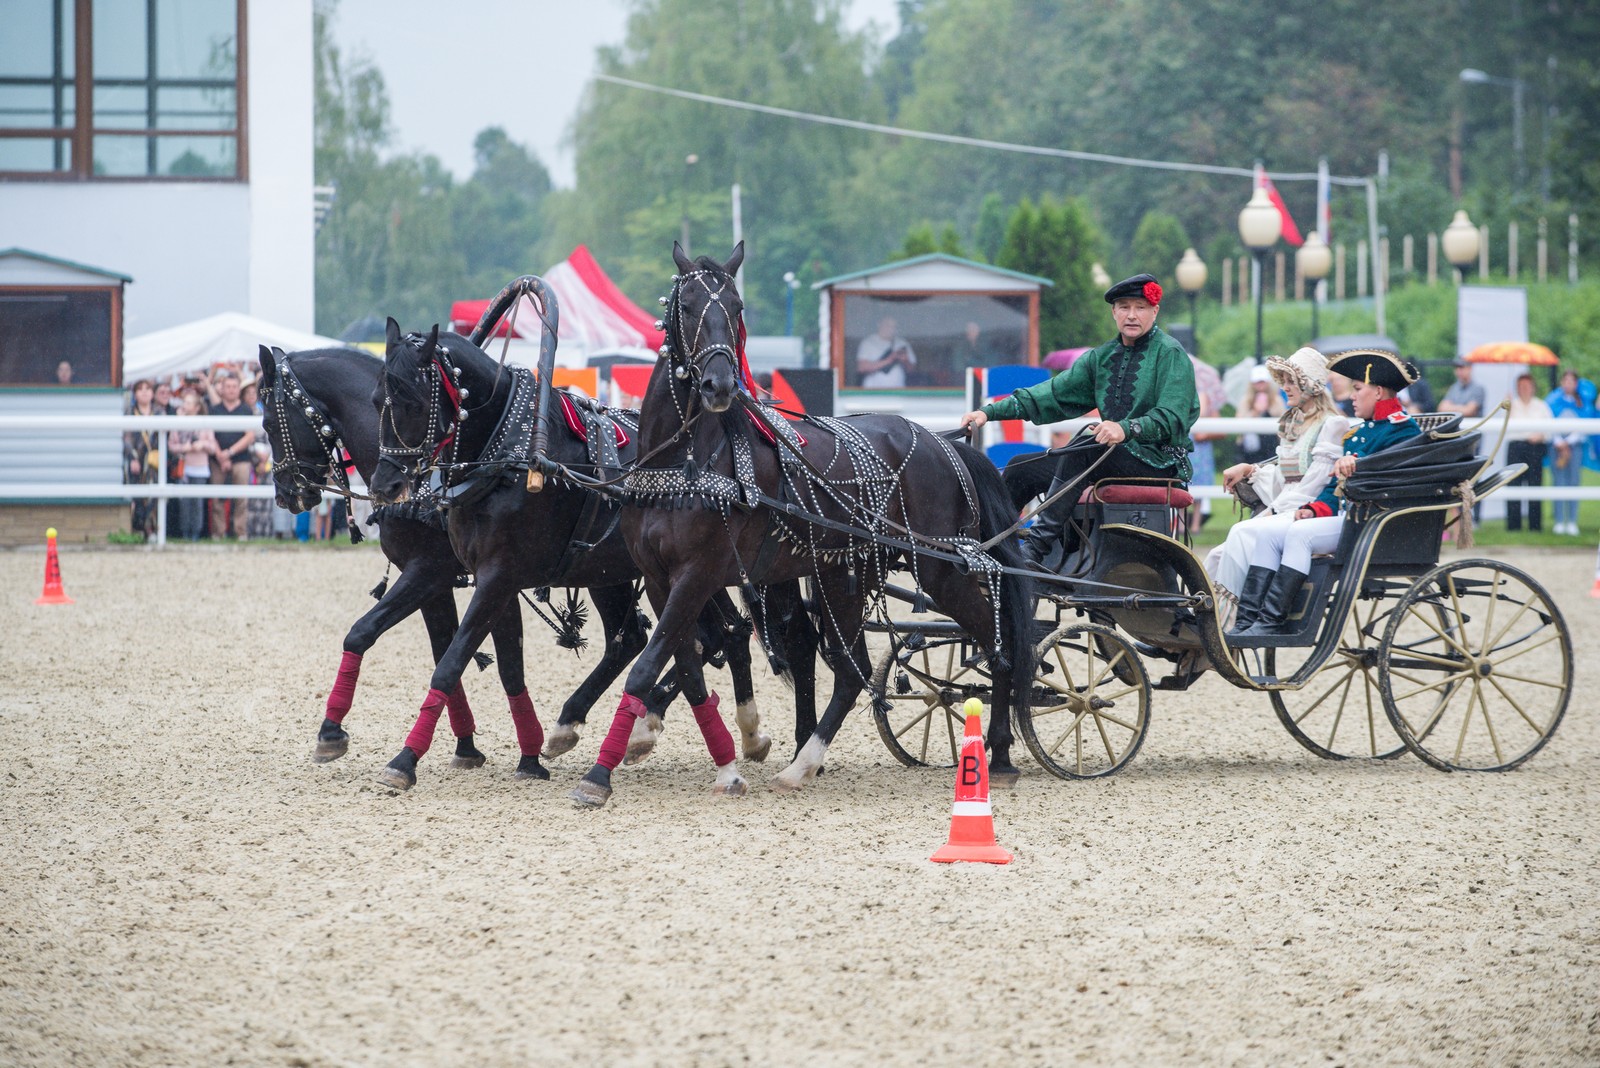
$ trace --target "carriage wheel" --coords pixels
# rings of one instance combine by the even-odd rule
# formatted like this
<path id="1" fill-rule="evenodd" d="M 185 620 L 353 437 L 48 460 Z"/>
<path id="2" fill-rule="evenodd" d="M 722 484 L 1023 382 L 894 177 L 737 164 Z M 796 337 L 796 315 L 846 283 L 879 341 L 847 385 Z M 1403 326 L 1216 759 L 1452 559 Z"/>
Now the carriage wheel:
<path id="1" fill-rule="evenodd" d="M 1387 620 L 1400 602 L 1397 588 L 1372 599 L 1358 599 L 1348 615 L 1336 651 L 1300 690 L 1269 691 L 1269 699 L 1282 725 L 1295 740 L 1311 752 L 1325 759 L 1390 759 L 1407 751 L 1389 723 L 1379 686 L 1378 657 Z M 1306 648 L 1266 649 L 1264 666 L 1267 673 L 1281 678 L 1294 674 L 1312 649 Z"/>
<path id="2" fill-rule="evenodd" d="M 899 762 L 909 767 L 954 767 L 965 735 L 964 701 L 978 696 L 987 707 L 993 686 L 979 646 L 961 637 L 926 639 L 914 631 L 910 635 L 892 634 L 883 701 L 873 703 L 873 719 L 884 743 Z"/>
<path id="3" fill-rule="evenodd" d="M 1098 624 L 1072 623 L 1055 630 L 1037 647 L 1038 669 L 1031 708 L 1018 711 L 1018 726 L 1024 742 L 1040 765 L 1058 777 L 1072 779 L 1110 776 L 1131 761 L 1142 744 L 1149 724 L 1150 682 L 1133 645 L 1118 632 Z"/>
<path id="4" fill-rule="evenodd" d="M 1379 662 L 1381 691 L 1387 713 L 1398 735 L 1419 758 L 1442 770 L 1511 770 L 1541 749 L 1559 725 L 1569 701 L 1573 670 L 1571 640 L 1564 618 L 1540 584 L 1520 569 L 1494 560 L 1471 559 L 1440 566 L 1419 579 L 1402 598 L 1385 631 Z"/>

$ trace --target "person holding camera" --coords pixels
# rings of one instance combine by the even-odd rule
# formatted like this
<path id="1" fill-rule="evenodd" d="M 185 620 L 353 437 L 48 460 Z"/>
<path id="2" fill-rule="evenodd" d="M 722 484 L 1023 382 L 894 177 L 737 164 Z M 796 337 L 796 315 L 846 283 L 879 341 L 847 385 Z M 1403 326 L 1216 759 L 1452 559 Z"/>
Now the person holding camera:
<path id="1" fill-rule="evenodd" d="M 891 316 L 885 316 L 880 320 L 876 333 L 862 340 L 858 347 L 856 366 L 862 388 L 889 389 L 905 388 L 907 382 L 907 369 L 916 367 L 917 359 L 908 342 L 897 334 L 897 320 Z"/>

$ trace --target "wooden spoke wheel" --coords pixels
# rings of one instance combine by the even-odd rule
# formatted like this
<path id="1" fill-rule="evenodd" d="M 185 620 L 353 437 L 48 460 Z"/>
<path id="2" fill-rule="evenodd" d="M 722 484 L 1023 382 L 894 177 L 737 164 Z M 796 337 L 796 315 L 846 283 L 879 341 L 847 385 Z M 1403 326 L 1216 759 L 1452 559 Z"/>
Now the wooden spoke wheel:
<path id="1" fill-rule="evenodd" d="M 1403 584 L 1380 584 L 1373 589 L 1381 595 L 1358 599 L 1347 617 L 1338 645 L 1325 664 L 1298 690 L 1270 690 L 1269 699 L 1282 725 L 1299 744 L 1324 759 L 1390 759 L 1407 751 L 1390 724 L 1380 689 L 1377 664 L 1385 628 L 1404 591 Z M 1264 665 L 1267 673 L 1282 679 L 1294 675 L 1312 650 L 1308 648 L 1270 648 L 1265 651 Z"/>
<path id="2" fill-rule="evenodd" d="M 1118 771 L 1136 756 L 1149 726 L 1150 680 L 1131 642 L 1112 629 L 1098 624 L 1070 623 L 1054 631 L 1038 645 L 1038 666 L 1031 708 L 1018 711 L 1017 724 L 1025 744 L 1041 766 L 1060 778 L 1081 779 L 1108 776 Z"/>
<path id="3" fill-rule="evenodd" d="M 1565 713 L 1571 693 L 1573 662 L 1570 635 L 1564 618 L 1540 584 L 1523 571 L 1498 561 L 1472 558 L 1440 566 L 1423 576 L 1403 597 L 1387 624 L 1378 664 L 1381 692 L 1387 714 L 1401 740 L 1421 759 L 1442 770 L 1506 771 L 1526 761 L 1548 741 Z"/>
<path id="4" fill-rule="evenodd" d="M 962 637 L 927 637 L 916 631 L 891 634 L 887 666 L 883 699 L 873 704 L 873 718 L 882 739 L 895 758 L 908 767 L 953 767 L 958 759 L 965 728 L 963 705 L 966 699 L 977 696 L 988 706 L 993 684 L 980 646 Z"/>

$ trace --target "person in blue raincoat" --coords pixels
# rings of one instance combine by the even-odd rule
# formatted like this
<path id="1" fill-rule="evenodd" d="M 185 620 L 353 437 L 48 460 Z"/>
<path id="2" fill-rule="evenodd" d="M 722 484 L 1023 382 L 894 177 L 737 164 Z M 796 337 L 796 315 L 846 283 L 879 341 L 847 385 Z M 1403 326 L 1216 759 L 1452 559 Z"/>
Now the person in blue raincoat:
<path id="1" fill-rule="evenodd" d="M 1550 459 L 1553 485 L 1557 487 L 1577 487 L 1580 483 L 1583 466 L 1600 467 L 1600 458 L 1594 444 L 1595 438 L 1588 433 L 1576 432 L 1554 435 Z M 1562 375 L 1560 386 L 1545 398 L 1554 417 L 1560 419 L 1596 419 L 1596 385 L 1569 370 Z M 1558 499 L 1553 502 L 1554 532 L 1559 535 L 1579 536 L 1578 519 L 1578 501 L 1574 499 Z"/>

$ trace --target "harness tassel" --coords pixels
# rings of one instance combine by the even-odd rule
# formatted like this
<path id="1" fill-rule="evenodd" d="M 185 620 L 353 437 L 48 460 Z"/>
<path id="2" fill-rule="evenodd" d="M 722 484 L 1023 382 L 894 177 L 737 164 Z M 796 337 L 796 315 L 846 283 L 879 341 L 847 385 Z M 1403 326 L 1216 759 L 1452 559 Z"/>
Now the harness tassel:
<path id="1" fill-rule="evenodd" d="M 381 600 L 387 591 L 389 582 L 389 576 L 392 566 L 392 562 L 387 564 L 383 578 L 370 592 L 371 596 L 376 600 Z"/>

